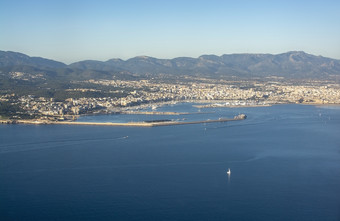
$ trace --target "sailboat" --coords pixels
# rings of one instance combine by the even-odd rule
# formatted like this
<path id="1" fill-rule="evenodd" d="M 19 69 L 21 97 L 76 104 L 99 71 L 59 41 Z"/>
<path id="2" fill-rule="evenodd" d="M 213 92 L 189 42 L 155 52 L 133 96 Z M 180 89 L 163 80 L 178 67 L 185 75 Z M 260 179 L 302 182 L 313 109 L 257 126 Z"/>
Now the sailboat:
<path id="1" fill-rule="evenodd" d="M 227 173 L 230 177 L 231 174 L 231 171 L 229 167 Z"/>

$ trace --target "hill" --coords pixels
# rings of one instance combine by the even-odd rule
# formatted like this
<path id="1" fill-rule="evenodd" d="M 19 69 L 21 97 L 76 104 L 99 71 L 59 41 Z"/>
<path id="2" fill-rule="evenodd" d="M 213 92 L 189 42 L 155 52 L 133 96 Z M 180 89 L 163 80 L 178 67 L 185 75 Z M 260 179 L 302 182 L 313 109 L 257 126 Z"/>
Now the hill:
<path id="1" fill-rule="evenodd" d="M 127 60 L 115 59 L 104 61 L 85 60 L 68 65 L 60 62 L 38 57 L 30 57 L 22 53 L 0 51 L 0 71 L 4 74 L 15 71 L 20 71 L 33 74 L 36 73 L 43 73 L 48 77 L 74 79 L 88 79 L 92 78 L 97 79 L 102 78 L 111 79 L 115 77 L 123 78 L 138 75 L 158 75 L 162 74 L 179 76 L 186 75 L 202 77 L 219 78 L 237 77 L 242 78 L 260 78 L 274 76 L 292 79 L 333 79 L 337 76 L 340 76 L 340 60 L 333 59 L 320 56 L 311 55 L 301 51 L 293 51 L 276 55 L 268 54 L 226 54 L 221 56 L 211 55 L 203 55 L 197 58 L 184 57 L 180 57 L 172 59 L 161 59 L 145 56 L 139 56 Z"/>
<path id="2" fill-rule="evenodd" d="M 216 78 L 221 78 L 233 76 L 246 78 L 253 77 L 262 77 L 275 76 L 293 79 L 326 79 L 335 75 L 340 76 L 340 60 L 333 59 L 320 56 L 311 55 L 301 51 L 294 51 L 276 55 L 268 54 L 226 54 L 221 56 L 211 55 L 203 55 L 197 58 L 182 57 L 171 59 L 160 59 L 144 56 L 140 56 L 124 61 L 120 59 L 112 59 L 102 63 L 85 61 L 74 63 L 70 65 L 72 67 L 95 70 L 109 70 L 113 68 L 124 70 L 137 74 L 150 74 L 155 75 L 160 74 L 187 75 L 202 76 Z"/>
<path id="3" fill-rule="evenodd" d="M 0 52 L 0 67 L 22 66 L 31 66 L 41 68 L 60 68 L 67 67 L 67 65 L 61 62 L 56 61 L 39 57 L 31 57 L 21 53 L 8 51 L 9 52 L 1 51 Z"/>

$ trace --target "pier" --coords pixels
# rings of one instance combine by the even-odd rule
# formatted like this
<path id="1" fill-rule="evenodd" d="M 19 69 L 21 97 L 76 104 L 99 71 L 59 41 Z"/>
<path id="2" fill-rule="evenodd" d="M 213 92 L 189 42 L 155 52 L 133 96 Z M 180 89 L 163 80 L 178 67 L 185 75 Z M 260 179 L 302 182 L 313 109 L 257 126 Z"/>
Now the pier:
<path id="1" fill-rule="evenodd" d="M 242 120 L 246 119 L 246 115 L 243 114 L 236 116 L 233 118 L 222 118 L 214 120 L 191 121 L 185 122 L 187 121 L 170 121 L 148 122 L 129 122 L 125 123 L 105 122 L 88 122 L 66 121 L 56 121 L 22 120 L 16 120 L 11 122 L 7 121 L 5 122 L 8 124 L 24 124 L 45 125 L 78 125 L 99 126 L 119 126 L 140 127 L 147 127 L 168 126 L 183 125 L 190 124 L 194 124 L 213 123 L 222 122 L 235 121 Z"/>

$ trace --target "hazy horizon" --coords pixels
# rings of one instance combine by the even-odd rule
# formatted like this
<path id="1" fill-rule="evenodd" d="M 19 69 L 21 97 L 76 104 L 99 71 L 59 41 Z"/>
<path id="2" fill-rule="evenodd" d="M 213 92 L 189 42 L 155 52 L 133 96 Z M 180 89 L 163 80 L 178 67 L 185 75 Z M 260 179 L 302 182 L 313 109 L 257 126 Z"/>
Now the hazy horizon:
<path id="1" fill-rule="evenodd" d="M 331 0 L 321 1 L 244 1 L 172 1 L 139 1 L 135 0 L 121 1 L 64 1 L 49 1 L 35 0 L 31 1 L 13 0 L 1 0 L 0 5 L 0 50 L 20 52 L 33 57 L 42 57 L 63 62 L 67 64 L 83 60 L 95 60 L 104 61 L 114 58 L 127 59 L 138 56 L 147 56 L 168 59 L 179 57 L 197 57 L 207 54 L 217 55 L 246 53 L 279 54 L 291 51 L 304 51 L 309 54 L 319 55 L 340 60 L 340 31 L 339 27 L 340 15 L 340 2 Z"/>

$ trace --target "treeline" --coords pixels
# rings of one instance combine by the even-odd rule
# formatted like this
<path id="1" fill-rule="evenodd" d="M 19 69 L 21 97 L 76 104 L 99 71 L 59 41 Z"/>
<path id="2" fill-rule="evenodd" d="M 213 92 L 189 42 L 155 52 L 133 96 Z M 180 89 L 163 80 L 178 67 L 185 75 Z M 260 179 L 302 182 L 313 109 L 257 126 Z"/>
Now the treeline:
<path id="1" fill-rule="evenodd" d="M 10 118 L 14 118 L 15 116 L 21 119 L 29 119 L 35 117 L 30 115 L 29 115 L 25 113 L 23 109 L 18 106 L 17 104 L 6 101 L 1 101 L 0 104 L 0 117 Z"/>
<path id="2" fill-rule="evenodd" d="M 91 98 L 110 97 L 114 97 L 119 98 L 127 96 L 130 92 L 134 90 L 133 88 L 115 88 L 108 86 L 88 84 L 89 83 L 73 83 L 61 81 L 49 81 L 42 83 L 33 82 L 13 79 L 0 78 L 0 85 L 1 87 L 0 94 L 16 94 L 18 97 L 28 95 L 32 95 L 36 97 L 54 98 L 56 102 L 57 101 L 62 102 L 69 98 L 77 99 L 82 98 Z M 67 90 L 70 89 L 75 89 L 77 88 L 95 89 L 93 91 L 89 90 L 87 91 Z"/>
<path id="3" fill-rule="evenodd" d="M 0 115 L 3 116 L 12 116 L 12 115 L 17 113 L 17 112 L 21 111 L 21 108 L 17 105 L 13 104 L 9 102 L 2 102 L 1 100 L 0 105 Z"/>

